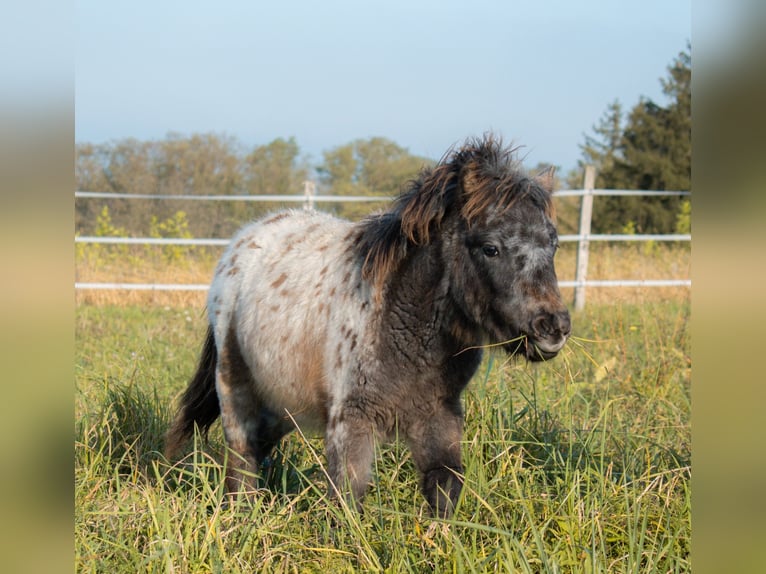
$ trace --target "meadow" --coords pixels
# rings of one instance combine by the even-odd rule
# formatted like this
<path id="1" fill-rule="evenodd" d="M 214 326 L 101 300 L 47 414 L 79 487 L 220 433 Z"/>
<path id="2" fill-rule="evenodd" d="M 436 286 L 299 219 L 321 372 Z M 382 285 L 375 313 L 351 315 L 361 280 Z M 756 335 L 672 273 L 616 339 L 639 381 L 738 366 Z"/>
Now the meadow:
<path id="1" fill-rule="evenodd" d="M 77 572 L 605 572 L 690 572 L 691 384 L 689 291 L 685 289 L 589 290 L 587 309 L 573 315 L 573 337 L 556 360 L 534 366 L 489 353 L 463 398 L 466 417 L 464 440 L 465 488 L 454 518 L 444 521 L 429 519 L 409 453 L 401 443 L 379 446 L 371 485 L 361 514 L 327 498 L 322 439 L 294 433 L 283 441 L 253 503 L 227 504 L 220 465 L 226 455 L 218 423 L 206 443 L 201 437 L 178 465 L 162 458 L 162 438 L 177 398 L 194 369 L 205 328 L 203 293 L 80 292 L 76 310 L 75 486 L 75 564 Z M 96 280 L 100 273 L 138 280 L 143 272 L 157 281 L 208 282 L 210 262 L 203 256 L 183 265 L 170 265 L 160 257 L 132 269 L 100 252 L 97 257 L 78 257 L 78 280 Z M 657 246 L 608 251 L 609 261 L 591 256 L 593 268 L 625 278 L 647 273 L 688 275 L 688 250 Z M 559 276 L 569 278 L 567 253 L 563 250 Z"/>

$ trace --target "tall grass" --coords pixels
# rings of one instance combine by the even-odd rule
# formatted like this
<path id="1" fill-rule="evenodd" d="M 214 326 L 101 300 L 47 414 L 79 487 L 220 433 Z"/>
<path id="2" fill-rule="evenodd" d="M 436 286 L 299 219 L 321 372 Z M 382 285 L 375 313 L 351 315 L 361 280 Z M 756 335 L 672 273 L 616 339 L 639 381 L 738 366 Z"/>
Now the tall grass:
<path id="1" fill-rule="evenodd" d="M 281 444 L 253 502 L 229 503 L 223 489 L 221 463 L 226 454 L 217 424 L 207 444 L 199 438 L 182 461 L 172 466 L 159 455 L 172 404 L 191 374 L 205 329 L 201 311 L 172 306 L 80 305 L 77 309 L 76 405 L 75 566 L 81 572 L 673 572 L 690 572 L 690 354 L 688 300 L 595 306 L 574 317 L 574 338 L 555 361 L 532 366 L 496 354 L 488 355 L 465 395 L 466 426 L 464 438 L 465 488 L 453 520 L 429 520 L 409 452 L 399 443 L 378 447 L 372 482 L 361 514 L 328 500 L 322 440 L 293 433 Z"/>

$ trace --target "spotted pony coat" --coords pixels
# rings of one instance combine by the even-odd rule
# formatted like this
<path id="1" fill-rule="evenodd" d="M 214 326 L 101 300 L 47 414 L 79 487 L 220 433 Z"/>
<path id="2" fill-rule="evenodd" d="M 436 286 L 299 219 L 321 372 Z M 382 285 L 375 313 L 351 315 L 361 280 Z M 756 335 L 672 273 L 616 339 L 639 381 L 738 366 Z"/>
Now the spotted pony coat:
<path id="1" fill-rule="evenodd" d="M 247 225 L 235 235 L 216 268 L 208 298 L 209 329 L 196 375 L 183 395 L 177 417 L 167 435 L 166 453 L 170 458 L 194 432 L 195 425 L 206 431 L 220 414 L 226 442 L 234 454 L 228 459 L 227 484 L 232 491 L 252 489 L 252 476 L 280 439 L 295 428 L 324 434 L 331 493 L 343 493 L 360 502 L 369 480 L 375 441 L 391 439 L 395 431 L 406 439 L 421 477 L 421 488 L 435 515 L 450 516 L 462 487 L 461 441 L 463 422 L 460 395 L 481 362 L 482 345 L 501 343 L 505 351 L 532 360 L 547 360 L 557 354 L 570 334 L 570 319 L 559 292 L 552 260 L 557 243 L 550 192 L 545 181 L 527 176 L 499 140 L 487 135 L 449 153 L 436 167 L 424 169 L 386 211 L 353 224 L 315 211 L 285 211 Z"/>

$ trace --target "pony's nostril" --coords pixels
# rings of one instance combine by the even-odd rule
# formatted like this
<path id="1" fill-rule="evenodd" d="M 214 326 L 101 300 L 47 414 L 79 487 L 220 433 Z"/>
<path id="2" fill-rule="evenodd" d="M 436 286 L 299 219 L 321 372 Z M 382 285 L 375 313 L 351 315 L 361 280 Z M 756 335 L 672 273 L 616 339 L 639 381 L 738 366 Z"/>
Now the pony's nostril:
<path id="1" fill-rule="evenodd" d="M 532 333 L 537 337 L 549 335 L 551 331 L 550 315 L 546 314 L 540 315 L 532 321 Z"/>
<path id="2" fill-rule="evenodd" d="M 571 324 L 568 312 L 565 311 L 562 313 L 551 314 L 546 312 L 541 314 L 532 321 L 531 328 L 532 334 L 537 337 L 543 338 L 555 335 L 568 337 L 571 331 Z"/>

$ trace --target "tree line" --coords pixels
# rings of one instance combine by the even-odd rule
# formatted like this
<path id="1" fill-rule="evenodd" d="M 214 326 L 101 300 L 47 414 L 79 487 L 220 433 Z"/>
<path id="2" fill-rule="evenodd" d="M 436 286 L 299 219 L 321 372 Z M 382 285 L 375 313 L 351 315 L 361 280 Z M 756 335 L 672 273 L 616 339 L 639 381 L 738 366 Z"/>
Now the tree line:
<path id="1" fill-rule="evenodd" d="M 432 160 L 411 154 L 404 148 L 385 138 L 360 139 L 324 152 L 322 163 L 313 166 L 303 154 L 294 138 L 279 138 L 267 144 L 248 149 L 234 137 L 214 134 L 195 134 L 188 137 L 171 134 L 163 140 L 147 141 L 127 139 L 100 145 L 85 143 L 76 145 L 76 182 L 79 190 L 160 195 L 292 195 L 301 193 L 306 180 L 318 181 L 320 193 L 339 195 L 377 195 L 389 197 L 398 193 L 403 183 L 415 177 L 423 167 L 433 164 Z M 173 218 L 180 211 L 188 218 L 193 234 L 199 237 L 227 237 L 245 221 L 277 208 L 279 204 L 228 201 L 208 202 L 181 200 L 77 199 L 76 204 L 76 231 L 84 236 L 93 233 L 105 205 L 115 225 L 137 235 L 145 234 L 154 218 L 161 220 Z M 321 206 L 344 217 L 357 218 L 371 209 L 369 204 L 338 203 Z"/>
<path id="2" fill-rule="evenodd" d="M 248 148 L 232 136 L 207 133 L 188 136 L 171 133 L 165 139 L 149 141 L 125 139 L 102 144 L 80 143 L 76 145 L 76 183 L 79 190 L 166 195 L 291 195 L 301 193 L 304 180 L 317 181 L 321 194 L 393 196 L 424 167 L 435 164 L 435 160 L 414 155 L 395 142 L 379 137 L 357 140 L 323 152 L 321 162 L 313 163 L 302 153 L 295 138 L 278 138 L 267 144 Z M 611 103 L 590 134 L 585 135 L 577 168 L 554 181 L 557 187 L 581 188 L 585 164 L 597 166 L 596 188 L 690 190 L 691 158 L 691 57 L 689 44 L 668 67 L 668 76 L 660 81 L 669 103 L 663 106 L 643 97 L 626 115 L 618 101 Z M 115 226 L 133 235 L 146 235 L 161 222 L 188 223 L 191 235 L 198 237 L 229 237 L 242 223 L 280 206 L 253 202 L 219 202 L 106 199 L 76 199 L 76 232 L 82 235 L 93 234 L 106 215 Z M 601 233 L 634 231 L 644 233 L 671 233 L 688 224 L 689 200 L 675 197 L 653 199 L 600 197 L 594 204 L 593 232 Z M 579 200 L 563 201 L 559 205 L 560 232 L 575 233 Z M 321 205 L 343 217 L 358 218 L 371 209 L 370 204 L 339 203 Z M 555 167 L 540 163 L 533 172 Z"/>

